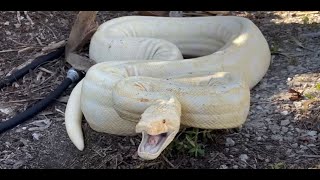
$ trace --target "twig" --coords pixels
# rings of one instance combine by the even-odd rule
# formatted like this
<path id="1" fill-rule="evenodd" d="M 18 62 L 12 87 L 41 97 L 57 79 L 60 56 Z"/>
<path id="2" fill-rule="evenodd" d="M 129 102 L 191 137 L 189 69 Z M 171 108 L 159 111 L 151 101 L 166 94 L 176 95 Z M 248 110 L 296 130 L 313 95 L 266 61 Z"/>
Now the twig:
<path id="1" fill-rule="evenodd" d="M 7 49 L 9 50 L 4 50 L 0 51 L 0 53 L 14 52 L 19 50 Z"/>
<path id="2" fill-rule="evenodd" d="M 257 169 L 245 161 L 240 161 L 243 162 L 249 166 L 253 169 Z"/>
<path id="3" fill-rule="evenodd" d="M 28 102 L 30 101 L 44 99 L 42 98 L 34 98 L 30 99 L 26 99 L 18 100 L 9 101 L 6 103 L 15 103 Z"/>
<path id="4" fill-rule="evenodd" d="M 36 37 L 36 39 L 40 46 L 44 46 L 38 37 Z"/>
<path id="5" fill-rule="evenodd" d="M 306 37 L 313 37 L 311 38 L 316 37 L 320 36 L 320 32 L 315 32 L 313 33 L 309 33 L 301 34 L 301 36 Z"/>
<path id="6" fill-rule="evenodd" d="M 166 162 L 167 163 L 173 168 L 177 168 L 165 157 L 162 153 L 162 157 Z"/>
<path id="7" fill-rule="evenodd" d="M 24 11 L 24 13 L 26 17 L 31 24 L 32 25 L 34 25 L 34 23 L 28 14 L 27 11 Z"/>
<path id="8" fill-rule="evenodd" d="M 55 39 L 57 39 L 57 38 L 53 30 L 48 26 L 41 22 L 39 23 L 41 24 L 49 29 L 52 33 Z"/>
<path id="9" fill-rule="evenodd" d="M 28 46 L 27 47 L 31 46 L 35 46 L 35 44 L 30 45 L 18 42 L 11 38 L 7 38 L 17 44 L 24 46 Z"/>
<path id="10" fill-rule="evenodd" d="M 313 158 L 320 158 L 320 155 L 301 155 L 302 157 Z"/>
<path id="11" fill-rule="evenodd" d="M 317 155 L 319 154 L 310 147 L 308 146 L 305 146 L 312 151 L 315 155 Z"/>
<path id="12" fill-rule="evenodd" d="M 18 52 L 18 54 L 22 53 L 29 50 L 34 49 L 34 47 L 25 47 L 27 48 L 20 49 Z"/>
<path id="13" fill-rule="evenodd" d="M 63 41 L 56 42 L 58 43 L 50 44 L 47 46 L 43 48 L 42 49 L 43 52 L 47 52 L 61 47 L 65 45 L 66 44 L 66 40 L 61 40 Z"/>
<path id="14" fill-rule="evenodd" d="M 50 74 L 54 74 L 54 72 L 48 70 L 42 67 L 37 68 L 42 71 Z"/>
<path id="15" fill-rule="evenodd" d="M 20 17 L 21 17 L 20 12 L 21 11 L 17 11 L 17 19 L 19 24 L 21 24 Z"/>

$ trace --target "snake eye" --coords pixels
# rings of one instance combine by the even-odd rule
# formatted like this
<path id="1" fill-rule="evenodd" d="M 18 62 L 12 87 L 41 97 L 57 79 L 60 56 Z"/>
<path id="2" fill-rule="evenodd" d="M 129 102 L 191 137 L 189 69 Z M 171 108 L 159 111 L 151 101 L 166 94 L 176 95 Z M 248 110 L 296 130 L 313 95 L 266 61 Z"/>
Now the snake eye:
<path id="1" fill-rule="evenodd" d="M 166 120 L 164 119 L 161 121 L 164 123 L 166 123 Z"/>

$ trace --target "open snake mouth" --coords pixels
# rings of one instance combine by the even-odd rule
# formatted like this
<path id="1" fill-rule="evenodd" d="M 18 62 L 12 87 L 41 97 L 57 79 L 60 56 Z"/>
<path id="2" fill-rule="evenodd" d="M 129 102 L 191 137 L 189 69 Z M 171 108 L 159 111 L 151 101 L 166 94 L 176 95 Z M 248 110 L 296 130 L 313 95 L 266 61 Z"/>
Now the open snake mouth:
<path id="1" fill-rule="evenodd" d="M 168 138 L 171 133 L 165 132 L 167 133 L 163 133 L 156 135 L 151 135 L 143 131 L 142 134 L 142 140 L 140 146 L 139 145 L 138 151 L 141 153 L 152 155 L 158 154 L 161 148 L 168 139 Z"/>

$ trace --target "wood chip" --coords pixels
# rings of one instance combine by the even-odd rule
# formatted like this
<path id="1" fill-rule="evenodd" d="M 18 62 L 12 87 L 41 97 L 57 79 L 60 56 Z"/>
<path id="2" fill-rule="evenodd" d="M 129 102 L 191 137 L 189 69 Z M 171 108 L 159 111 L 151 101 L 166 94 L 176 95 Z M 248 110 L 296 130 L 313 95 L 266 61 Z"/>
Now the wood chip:
<path id="1" fill-rule="evenodd" d="M 49 44 L 49 45 L 43 48 L 42 47 L 42 52 L 46 53 L 50 51 L 52 51 L 59 48 L 64 46 L 66 44 L 66 40 L 61 40 L 63 41 L 60 41 L 56 43 Z"/>
<path id="2" fill-rule="evenodd" d="M 50 74 L 54 74 L 55 73 L 42 67 L 37 68 L 42 71 Z"/>
<path id="3" fill-rule="evenodd" d="M 34 47 L 28 47 L 24 48 L 18 51 L 18 54 L 20 54 L 27 51 L 34 49 Z"/>

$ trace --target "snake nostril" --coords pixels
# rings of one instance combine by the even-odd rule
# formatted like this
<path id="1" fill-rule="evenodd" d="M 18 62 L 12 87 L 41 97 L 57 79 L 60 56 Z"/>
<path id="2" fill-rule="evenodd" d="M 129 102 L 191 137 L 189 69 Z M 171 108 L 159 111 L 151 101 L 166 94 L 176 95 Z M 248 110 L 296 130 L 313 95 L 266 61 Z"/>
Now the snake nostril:
<path id="1" fill-rule="evenodd" d="M 164 119 L 162 120 L 163 124 L 166 123 L 166 120 Z"/>

